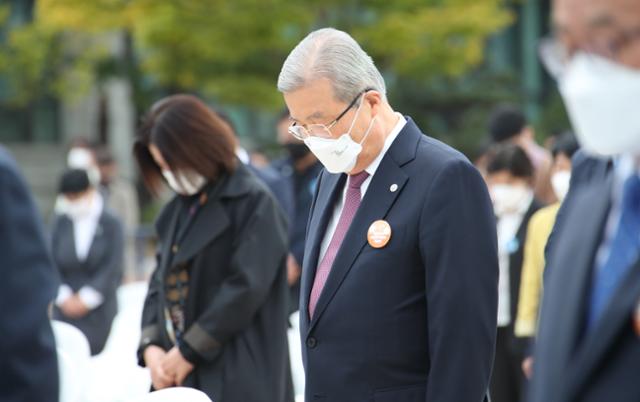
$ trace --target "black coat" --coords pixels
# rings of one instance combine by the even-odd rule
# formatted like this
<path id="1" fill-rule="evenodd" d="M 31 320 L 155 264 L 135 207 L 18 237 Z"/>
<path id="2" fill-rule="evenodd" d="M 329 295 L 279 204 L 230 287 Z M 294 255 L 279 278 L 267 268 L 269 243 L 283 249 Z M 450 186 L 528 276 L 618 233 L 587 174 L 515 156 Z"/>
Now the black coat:
<path id="1" fill-rule="evenodd" d="M 15 160 L 0 146 L 0 271 L 1 275 L 0 290 L 0 401 L 8 402 L 58 401 L 58 370 L 54 338 L 47 314 L 47 306 L 54 298 L 58 282 L 52 262 L 48 254 L 41 220 L 24 180 L 18 171 Z"/>
<path id="2" fill-rule="evenodd" d="M 168 350 L 173 346 L 165 328 L 164 310 L 166 302 L 164 281 L 167 273 L 185 263 L 189 263 L 189 291 L 185 305 L 185 333 L 182 341 L 196 354 L 195 369 L 187 378 L 185 385 L 200 389 L 216 402 L 288 402 L 293 400 L 287 336 L 287 305 L 288 301 L 285 262 L 287 253 L 286 219 L 271 194 L 246 167 L 239 165 L 234 173 L 224 177 L 204 190 L 208 196 L 195 217 L 175 244 L 170 241 L 175 231 L 182 200 L 178 196 L 165 207 L 157 221 L 157 228 L 160 244 L 157 268 L 153 274 L 144 307 L 142 321 L 142 338 L 138 356 L 142 356 L 145 346 L 155 344 Z"/>
<path id="3" fill-rule="evenodd" d="M 73 222 L 67 215 L 58 216 L 52 226 L 52 249 L 54 261 L 59 271 L 62 283 L 70 286 L 74 293 L 79 291 L 83 286 L 89 286 L 99 292 L 103 297 L 103 303 L 83 317 L 78 319 L 66 317 L 58 307 L 54 307 L 54 318 L 68 323 L 75 326 L 83 332 L 89 341 L 92 355 L 100 353 L 104 347 L 109 335 L 112 323 L 118 311 L 117 298 L 117 289 L 121 281 L 123 268 L 124 233 L 121 223 L 114 215 L 104 210 L 100 217 L 94 238 L 91 244 L 87 258 L 83 261 L 78 260 L 75 246 Z"/>

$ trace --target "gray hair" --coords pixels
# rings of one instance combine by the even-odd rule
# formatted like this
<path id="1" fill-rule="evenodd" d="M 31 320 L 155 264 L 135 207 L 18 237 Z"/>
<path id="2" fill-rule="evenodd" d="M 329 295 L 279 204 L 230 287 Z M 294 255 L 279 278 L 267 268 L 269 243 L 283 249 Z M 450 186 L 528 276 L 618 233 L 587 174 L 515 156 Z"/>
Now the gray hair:
<path id="1" fill-rule="evenodd" d="M 291 52 L 284 63 L 278 79 L 278 90 L 283 93 L 292 92 L 319 78 L 327 78 L 332 84 L 335 96 L 339 101 L 350 102 L 365 89 L 372 89 L 381 93 L 382 97 L 386 100 L 386 88 L 384 80 L 371 58 L 348 33 L 331 28 L 324 28 L 312 32 L 299 43 Z"/>

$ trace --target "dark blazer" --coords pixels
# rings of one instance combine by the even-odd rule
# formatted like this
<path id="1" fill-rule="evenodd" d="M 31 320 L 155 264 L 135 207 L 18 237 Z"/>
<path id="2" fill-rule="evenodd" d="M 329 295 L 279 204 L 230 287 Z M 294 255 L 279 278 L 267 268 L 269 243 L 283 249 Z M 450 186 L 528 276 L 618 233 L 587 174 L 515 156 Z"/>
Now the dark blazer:
<path id="1" fill-rule="evenodd" d="M 55 296 L 58 282 L 53 265 L 48 253 L 41 220 L 31 196 L 14 160 L 1 146 L 0 149 L 0 261 L 0 305 L 0 400 L 7 402 L 58 401 L 58 373 L 55 343 L 46 308 Z"/>
<path id="2" fill-rule="evenodd" d="M 640 371 L 640 338 L 633 330 L 633 314 L 640 300 L 640 262 L 634 265 L 597 325 L 586 334 L 584 329 L 595 257 L 601 243 L 610 209 L 613 173 L 611 161 L 585 158 L 579 155 L 574 161 L 571 187 L 558 216 L 547 251 L 547 270 L 538 337 L 535 350 L 535 365 L 529 401 L 534 402 L 566 402 L 573 401 L 590 402 L 613 401 L 617 402 L 638 401 L 640 394 L 640 383 L 637 375 Z"/>
<path id="3" fill-rule="evenodd" d="M 517 315 L 519 300 L 522 268 L 524 257 L 524 250 L 526 241 L 528 225 L 531 217 L 544 205 L 535 198 L 524 215 L 513 242 L 513 248 L 510 253 L 509 258 L 509 275 L 510 297 L 510 314 L 514 322 Z"/>
<path id="4" fill-rule="evenodd" d="M 82 331 L 89 341 L 92 356 L 102 351 L 110 333 L 112 323 L 118 311 L 117 298 L 117 289 L 122 280 L 123 267 L 124 233 L 120 221 L 111 212 L 104 210 L 100 217 L 94 238 L 85 261 L 78 260 L 75 245 L 73 221 L 66 215 L 61 215 L 56 218 L 52 226 L 52 250 L 54 261 L 59 272 L 62 283 L 69 285 L 74 292 L 78 292 L 85 285 L 93 288 L 103 296 L 103 303 L 83 317 L 76 319 L 65 316 L 58 306 L 54 307 L 54 318 L 71 324 L 75 326 Z"/>
<path id="5" fill-rule="evenodd" d="M 348 402 L 359 401 L 391 402 L 482 401 L 488 388 L 496 337 L 498 265 L 496 243 L 496 226 L 490 199 L 482 177 L 463 155 L 442 143 L 424 135 L 409 118 L 407 123 L 382 160 L 339 251 L 311 321 L 308 315 L 308 303 L 318 261 L 320 245 L 337 198 L 342 196 L 346 175 L 335 175 L 322 171 L 310 217 L 301 285 L 301 333 L 306 374 L 306 401 Z M 375 249 L 367 244 L 367 231 L 372 222 L 385 219 L 392 227 L 392 236 L 385 248 Z"/>
<path id="6" fill-rule="evenodd" d="M 182 341 L 189 347 L 182 352 L 194 351 L 195 355 L 187 358 L 195 360 L 195 368 L 184 384 L 202 390 L 213 400 L 225 402 L 290 402 L 294 399 L 291 384 L 287 334 L 287 309 L 288 301 L 286 275 L 287 235 L 286 220 L 278 204 L 262 183 L 240 163 L 235 172 L 206 187 L 207 199 L 178 242 L 171 244 L 181 201 L 178 196 L 165 207 L 158 218 L 156 226 L 160 244 L 158 265 L 152 276 L 143 311 L 141 344 L 138 353 L 140 364 L 144 364 L 142 357 L 145 347 L 153 343 L 167 350 L 174 346 L 167 335 L 164 316 L 165 302 L 165 278 L 168 273 L 186 263 L 190 266 L 189 291 L 185 305 L 185 333 Z"/>

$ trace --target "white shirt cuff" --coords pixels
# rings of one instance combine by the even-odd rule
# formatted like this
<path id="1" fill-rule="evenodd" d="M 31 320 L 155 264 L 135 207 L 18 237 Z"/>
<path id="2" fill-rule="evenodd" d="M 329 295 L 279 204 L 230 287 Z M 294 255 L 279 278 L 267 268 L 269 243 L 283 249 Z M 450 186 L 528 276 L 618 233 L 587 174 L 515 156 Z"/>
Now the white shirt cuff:
<path id="1" fill-rule="evenodd" d="M 91 310 L 95 309 L 103 303 L 103 295 L 93 288 L 89 286 L 83 286 L 78 293 L 79 297 L 86 306 Z"/>
<path id="2" fill-rule="evenodd" d="M 60 306 L 68 299 L 73 295 L 73 291 L 72 290 L 68 285 L 64 284 L 63 284 L 59 286 L 59 288 L 55 303 L 58 306 Z"/>

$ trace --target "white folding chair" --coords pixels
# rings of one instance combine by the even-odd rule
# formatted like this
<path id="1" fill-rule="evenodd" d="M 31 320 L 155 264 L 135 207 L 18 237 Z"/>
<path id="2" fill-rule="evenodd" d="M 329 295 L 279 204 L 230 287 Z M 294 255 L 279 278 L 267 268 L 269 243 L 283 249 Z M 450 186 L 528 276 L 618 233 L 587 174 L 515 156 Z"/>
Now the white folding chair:
<path id="1" fill-rule="evenodd" d="M 60 382 L 60 402 L 85 402 L 87 397 L 86 390 L 89 378 L 90 350 L 88 341 L 84 334 L 77 328 L 67 323 L 59 321 L 52 321 L 52 327 L 56 344 L 57 354 L 59 362 Z"/>
<path id="2" fill-rule="evenodd" d="M 60 321 L 52 320 L 52 327 L 57 348 L 61 349 L 72 359 L 80 364 L 86 363 L 87 365 L 91 356 L 89 342 L 83 333 L 77 328 L 70 324 Z"/>
<path id="3" fill-rule="evenodd" d="M 134 402 L 212 402 L 208 396 L 202 392 L 192 388 L 182 387 L 174 387 L 152 392 L 137 400 Z"/>

